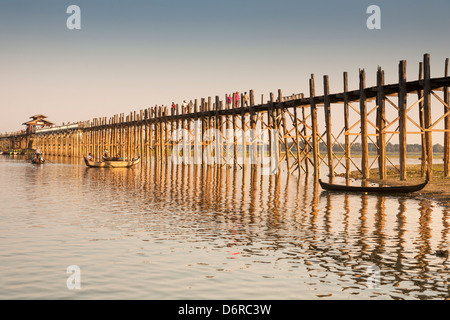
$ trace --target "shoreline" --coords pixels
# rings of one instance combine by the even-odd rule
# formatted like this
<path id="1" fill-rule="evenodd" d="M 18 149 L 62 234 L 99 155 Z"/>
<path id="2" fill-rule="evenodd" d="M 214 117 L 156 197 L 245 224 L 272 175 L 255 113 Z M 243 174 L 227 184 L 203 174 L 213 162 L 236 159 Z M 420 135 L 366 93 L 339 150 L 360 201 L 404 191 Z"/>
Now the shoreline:
<path id="1" fill-rule="evenodd" d="M 444 177 L 443 164 L 433 164 L 433 179 L 429 182 L 425 188 L 420 191 L 409 194 L 416 199 L 429 199 L 434 200 L 446 210 L 450 210 L 450 177 Z M 421 177 L 421 165 L 407 165 L 407 181 L 400 181 L 398 171 L 391 166 L 387 166 L 387 179 L 382 179 L 378 178 L 378 169 L 376 168 L 370 170 L 370 178 L 366 180 L 373 183 L 385 184 L 395 186 L 418 184 L 425 181 L 425 177 Z M 358 171 L 352 172 L 350 177 L 356 179 L 362 179 L 362 174 Z"/>

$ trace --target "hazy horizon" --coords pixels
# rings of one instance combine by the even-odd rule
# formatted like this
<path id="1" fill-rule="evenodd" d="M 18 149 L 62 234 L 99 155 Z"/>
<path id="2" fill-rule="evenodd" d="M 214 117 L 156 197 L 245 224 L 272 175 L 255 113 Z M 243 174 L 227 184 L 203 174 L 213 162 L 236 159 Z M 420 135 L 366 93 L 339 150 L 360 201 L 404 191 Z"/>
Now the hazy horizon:
<path id="1" fill-rule="evenodd" d="M 329 75 L 331 93 L 342 91 L 342 72 L 349 72 L 349 90 L 358 88 L 358 68 L 366 69 L 367 86 L 375 85 L 377 67 L 381 66 L 386 71 L 386 84 L 398 82 L 398 61 L 407 60 L 407 80 L 417 80 L 418 66 L 426 52 L 431 54 L 432 77 L 442 77 L 444 73 L 444 61 L 449 55 L 447 12 L 450 8 L 450 2 L 442 0 L 425 3 L 421 1 L 325 1 L 310 3 L 295 1 L 229 1 L 225 2 L 200 0 L 186 1 L 48 1 L 32 2 L 7 0 L 0 3 L 1 52 L 2 74 L 0 78 L 2 115 L 0 122 L 0 133 L 20 130 L 24 121 L 34 114 L 45 114 L 53 123 L 75 122 L 135 111 L 153 106 L 218 95 L 223 99 L 226 92 L 254 90 L 257 103 L 263 93 L 266 100 L 269 94 L 281 89 L 284 95 L 295 93 L 309 94 L 308 80 L 313 72 L 317 80 L 317 95 L 322 93 L 322 75 Z M 381 30 L 370 30 L 366 27 L 367 7 L 373 4 L 381 7 Z M 70 30 L 66 27 L 67 7 L 74 4 L 81 8 L 81 30 Z M 438 105 L 434 119 L 442 115 L 443 107 Z M 442 135 L 433 134 L 433 143 L 439 143 Z M 412 138 L 407 143 L 417 143 L 417 137 Z"/>

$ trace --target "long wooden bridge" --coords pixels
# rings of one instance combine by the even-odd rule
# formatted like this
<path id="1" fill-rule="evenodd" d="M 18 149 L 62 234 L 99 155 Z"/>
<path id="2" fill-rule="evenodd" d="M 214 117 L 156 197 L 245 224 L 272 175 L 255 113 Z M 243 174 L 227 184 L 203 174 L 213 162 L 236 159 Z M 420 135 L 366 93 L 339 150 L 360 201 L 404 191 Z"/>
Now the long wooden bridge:
<path id="1" fill-rule="evenodd" d="M 338 168 L 344 171 L 347 178 L 354 169 L 361 172 L 363 178 L 369 178 L 371 168 L 377 163 L 380 178 L 386 179 L 388 163 L 397 168 L 401 180 L 406 180 L 407 138 L 413 134 L 420 135 L 422 150 L 421 159 L 423 176 L 431 180 L 433 176 L 433 134 L 444 134 L 444 174 L 449 177 L 450 135 L 449 78 L 448 73 L 449 58 L 445 60 L 443 77 L 431 78 L 430 55 L 425 54 L 421 63 L 417 80 L 407 82 L 406 71 L 406 61 L 400 61 L 398 71 L 398 83 L 385 85 L 384 72 L 379 66 L 377 73 L 376 86 L 366 88 L 366 74 L 364 70 L 359 70 L 359 86 L 357 90 L 349 91 L 347 71 L 343 73 L 342 83 L 343 89 L 341 93 L 330 94 L 328 76 L 323 76 L 323 95 L 316 97 L 316 80 L 312 74 L 309 83 L 309 95 L 299 94 L 284 97 L 280 89 L 276 96 L 271 92 L 267 100 L 261 94 L 261 104 L 256 104 L 254 90 L 249 91 L 248 103 L 244 103 L 244 95 L 240 93 L 239 106 L 234 93 L 230 103 L 227 94 L 222 101 L 219 96 L 196 99 L 186 108 L 157 106 L 143 110 L 66 125 L 27 132 L 23 131 L 0 135 L 0 147 L 4 150 L 10 148 L 40 147 L 44 154 L 69 157 L 81 157 L 89 153 L 99 159 L 106 149 L 113 155 L 119 154 L 128 159 L 139 154 L 146 160 L 156 159 L 167 160 L 175 154 L 179 155 L 182 163 L 201 163 L 206 154 L 214 160 L 207 164 L 259 165 L 266 154 L 277 157 L 277 166 L 286 163 L 289 172 L 312 173 L 317 180 L 320 175 L 320 167 L 326 165 L 329 177 L 334 177 Z M 386 146 L 396 134 L 399 142 L 399 165 L 394 165 L 386 151 Z M 351 149 L 358 140 L 361 147 L 358 154 Z M 373 154 L 369 154 L 369 146 L 377 148 Z M 326 146 L 326 153 L 320 152 L 320 146 Z M 335 124 L 342 119 L 342 125 Z M 267 135 L 270 139 L 262 139 Z"/>

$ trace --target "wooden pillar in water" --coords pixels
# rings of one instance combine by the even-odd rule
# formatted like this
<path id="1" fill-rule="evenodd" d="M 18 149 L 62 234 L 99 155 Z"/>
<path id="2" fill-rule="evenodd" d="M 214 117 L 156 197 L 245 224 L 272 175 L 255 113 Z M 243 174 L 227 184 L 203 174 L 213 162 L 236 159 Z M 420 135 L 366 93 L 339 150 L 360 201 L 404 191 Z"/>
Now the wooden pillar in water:
<path id="1" fill-rule="evenodd" d="M 152 109 L 148 108 L 147 115 L 146 124 L 147 132 L 145 136 L 146 136 L 147 142 L 147 157 L 148 159 L 152 159 L 153 144 L 153 114 Z"/>
<path id="2" fill-rule="evenodd" d="M 205 111 L 207 110 L 206 100 L 205 98 L 201 98 L 200 110 L 201 122 L 201 141 L 200 139 L 201 146 L 200 163 L 203 164 L 204 162 L 203 160 L 205 156 L 205 152 L 206 144 L 205 145 L 207 126 L 207 120 L 205 115 Z"/>
<path id="3" fill-rule="evenodd" d="M 234 133 L 231 133 L 231 129 L 229 112 L 227 111 L 225 118 L 226 126 L 226 135 L 225 133 L 226 140 L 225 164 L 229 165 L 231 161 L 230 152 L 231 154 L 230 141 L 231 139 L 234 135 Z M 225 110 L 229 110 L 231 107 L 228 101 L 228 94 L 226 94 L 225 97 Z"/>
<path id="4" fill-rule="evenodd" d="M 223 142 L 222 138 L 223 136 L 221 132 L 221 120 L 219 114 L 219 112 L 221 108 L 221 102 L 219 98 L 219 96 L 215 96 L 215 149 L 215 163 L 216 165 L 221 164 L 224 162 L 222 161 L 223 155 Z"/>
<path id="5" fill-rule="evenodd" d="M 162 106 L 158 106 L 155 114 L 156 116 L 154 125 L 155 127 L 155 153 L 158 160 L 161 160 L 162 156 L 161 136 L 161 131 L 162 125 L 161 121 L 162 111 Z"/>
<path id="6" fill-rule="evenodd" d="M 433 156 L 432 133 L 433 132 L 429 131 L 432 124 L 431 121 L 431 90 L 430 79 L 431 75 L 430 64 L 430 55 L 425 53 L 423 62 L 424 74 L 424 85 L 423 94 L 424 102 L 423 100 L 424 109 L 424 118 L 425 140 L 425 145 L 427 160 L 426 172 L 426 176 L 427 180 L 431 181 L 433 177 L 433 169 L 432 165 L 433 161 Z"/>
<path id="7" fill-rule="evenodd" d="M 423 129 L 425 128 L 423 104 L 422 100 L 420 103 L 419 101 L 419 122 L 421 129 L 422 127 L 421 142 L 421 175 L 422 177 L 426 176 L 426 150 L 425 145 L 426 147 L 425 138 L 425 132 Z M 419 81 L 423 81 L 423 64 L 421 61 L 419 64 Z M 423 90 L 419 89 L 417 92 L 418 100 L 421 100 L 423 97 Z"/>
<path id="8" fill-rule="evenodd" d="M 294 119 L 293 124 L 295 132 L 295 140 L 297 151 L 297 162 L 299 175 L 301 175 L 301 163 L 302 165 L 301 154 L 300 137 L 299 132 L 300 128 L 299 127 L 297 112 L 298 107 L 294 107 Z M 302 97 L 301 97 L 299 98 L 304 98 Z M 304 109 L 303 106 L 302 109 Z"/>
<path id="9" fill-rule="evenodd" d="M 175 109 L 171 109 L 170 129 L 170 133 L 169 135 L 170 143 L 167 141 L 169 144 L 171 148 L 171 155 L 174 156 L 173 153 L 175 149 L 175 145 L 176 139 L 174 136 L 175 135 L 175 131 L 174 129 L 176 125 L 176 123 L 175 116 L 178 115 L 178 105 L 177 103 Z"/>
<path id="10" fill-rule="evenodd" d="M 345 136 L 345 164 L 346 172 L 345 176 L 347 181 L 350 177 L 351 169 L 351 163 L 350 159 L 351 157 L 350 140 L 350 136 L 348 131 L 349 129 L 349 113 L 348 96 L 347 91 L 348 93 L 348 76 L 347 72 L 343 72 L 344 106 L 344 128 L 346 133 Z"/>
<path id="11" fill-rule="evenodd" d="M 385 109 L 384 88 L 383 90 L 384 82 L 384 73 L 379 66 L 377 72 L 377 95 L 376 102 L 378 107 L 377 110 L 376 124 L 378 133 L 377 137 L 378 149 L 378 163 L 379 175 L 380 179 L 386 179 L 386 134 L 384 133 L 384 129 L 386 125 L 385 116 Z"/>
<path id="12" fill-rule="evenodd" d="M 360 105 L 361 127 L 361 134 L 362 158 L 361 162 L 362 166 L 363 179 L 367 179 L 370 177 L 369 170 L 369 163 L 368 140 L 367 115 L 367 104 L 365 90 L 366 86 L 365 71 L 361 69 L 359 73 L 360 87 Z"/>
<path id="13" fill-rule="evenodd" d="M 305 161 L 305 171 L 308 175 L 309 171 L 309 145 L 307 142 L 307 138 L 306 119 L 306 112 L 305 107 L 303 107 L 301 108 L 302 112 L 302 119 L 303 123 L 302 128 L 302 133 L 305 138 L 304 145 L 306 158 Z"/>
<path id="14" fill-rule="evenodd" d="M 164 139 L 165 151 L 164 149 L 165 157 L 166 162 L 169 155 L 169 144 L 170 146 L 169 139 L 169 130 L 168 126 L 169 114 L 169 109 L 167 108 L 165 109 L 164 124 L 165 129 L 164 134 Z"/>
<path id="15" fill-rule="evenodd" d="M 450 146 L 450 115 L 447 115 L 444 120 L 444 126 L 446 131 L 444 134 L 444 176 L 449 178 L 450 174 Z M 450 112 L 450 108 L 449 103 L 450 102 L 449 89 L 448 87 L 444 87 L 444 103 L 447 105 L 444 105 L 444 114 Z M 445 77 L 448 77 L 449 61 L 448 57 L 445 61 Z"/>
<path id="16" fill-rule="evenodd" d="M 195 117 L 194 126 L 194 164 L 200 164 L 202 159 L 198 159 L 201 155 L 199 143 L 200 128 L 199 124 L 198 105 L 198 101 L 199 100 L 195 99 L 194 104 L 194 113 Z"/>
<path id="17" fill-rule="evenodd" d="M 275 136 L 275 138 L 277 142 L 278 150 L 278 158 L 281 159 L 281 145 L 279 140 L 281 136 L 281 127 L 283 114 L 282 107 L 283 109 L 282 104 L 283 98 L 281 89 L 279 89 L 278 92 L 278 103 L 275 110 L 276 118 L 274 122 L 277 133 Z M 285 148 L 286 152 L 287 152 L 287 139 L 285 137 L 284 139 Z M 287 153 L 286 154 L 287 167 L 289 168 L 289 162 Z M 286 131 L 286 128 L 283 129 Z"/>
<path id="18" fill-rule="evenodd" d="M 333 179 L 335 175 L 334 170 L 333 152 L 332 150 L 333 144 L 332 135 L 331 116 L 331 112 L 329 96 L 329 79 L 328 75 L 324 75 L 324 102 L 325 122 L 327 135 L 327 156 L 329 172 L 329 177 Z"/>
<path id="19" fill-rule="evenodd" d="M 236 93 L 233 93 L 232 96 L 232 115 L 233 135 L 233 151 L 234 163 L 236 166 L 237 162 L 237 133 L 236 114 Z"/>
<path id="20" fill-rule="evenodd" d="M 289 132 L 286 119 L 286 114 L 285 110 L 284 105 L 280 103 L 280 117 L 281 115 L 280 123 L 282 120 L 283 132 L 284 141 L 286 156 L 286 161 L 288 170 L 288 172 L 290 167 L 289 156 L 289 147 L 288 138 Z M 279 90 L 279 100 L 282 101 L 282 97 L 281 90 Z M 281 132 L 281 128 L 279 128 L 280 130 Z"/>
<path id="21" fill-rule="evenodd" d="M 400 164 L 400 180 L 405 182 L 406 178 L 406 164 L 407 142 L 407 103 L 406 80 L 406 61 L 402 60 L 399 65 L 399 89 L 398 93 L 399 131 L 399 148 L 400 156 L 399 160 Z"/>
<path id="22" fill-rule="evenodd" d="M 274 131 L 275 126 L 274 123 L 274 96 L 272 92 L 271 92 L 269 96 L 270 98 L 270 104 L 268 113 L 268 117 L 269 137 L 269 157 L 272 157 L 273 153 L 273 142 Z"/>
<path id="23" fill-rule="evenodd" d="M 245 122 L 246 117 L 244 111 L 244 103 L 243 94 L 240 94 L 240 101 L 241 121 L 241 131 L 242 153 L 242 163 L 245 167 L 247 164 L 247 159 L 246 155 L 247 151 L 246 137 Z"/>
<path id="24" fill-rule="evenodd" d="M 160 108 L 158 114 L 158 120 L 157 124 L 158 128 L 157 138 L 158 144 L 159 153 L 158 157 L 160 161 L 161 159 L 162 161 L 164 153 L 163 136 L 163 116 L 165 112 L 164 107 L 165 106 L 160 106 Z"/>
<path id="25" fill-rule="evenodd" d="M 315 101 L 315 85 L 314 74 L 312 74 L 309 81 L 310 93 L 310 99 L 312 130 L 312 142 L 314 170 L 314 178 L 315 182 L 318 182 L 320 175 L 320 167 L 319 169 L 320 164 L 319 160 L 318 135 L 317 112 L 317 107 Z"/>

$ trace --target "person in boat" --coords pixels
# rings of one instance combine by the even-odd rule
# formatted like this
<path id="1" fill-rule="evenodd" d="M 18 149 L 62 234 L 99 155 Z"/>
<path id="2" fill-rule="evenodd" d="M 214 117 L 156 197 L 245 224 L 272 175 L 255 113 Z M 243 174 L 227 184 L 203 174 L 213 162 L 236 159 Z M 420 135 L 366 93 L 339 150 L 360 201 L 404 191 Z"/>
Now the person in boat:
<path id="1" fill-rule="evenodd" d="M 108 161 L 113 160 L 112 156 L 111 158 L 108 151 L 109 150 L 105 150 L 103 156 L 103 160 Z"/>
<path id="2" fill-rule="evenodd" d="M 40 148 L 38 146 L 36 150 L 35 151 L 35 155 L 34 153 L 35 158 L 39 158 L 42 162 L 43 161 L 42 154 L 42 152 Z"/>
<path id="3" fill-rule="evenodd" d="M 87 160 L 92 161 L 93 159 L 92 153 L 89 153 L 88 157 L 87 155 Z"/>

